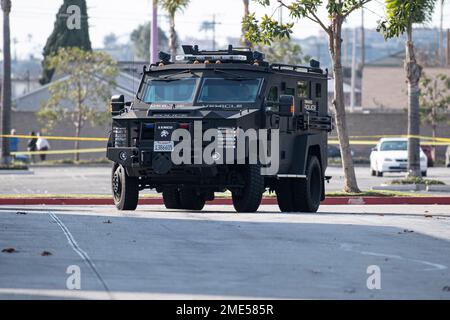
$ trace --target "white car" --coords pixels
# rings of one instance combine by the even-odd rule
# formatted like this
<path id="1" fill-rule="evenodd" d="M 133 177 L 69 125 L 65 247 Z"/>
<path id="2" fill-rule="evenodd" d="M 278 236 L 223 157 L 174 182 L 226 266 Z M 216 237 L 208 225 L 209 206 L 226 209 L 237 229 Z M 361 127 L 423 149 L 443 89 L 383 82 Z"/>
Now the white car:
<path id="1" fill-rule="evenodd" d="M 370 161 L 371 175 L 380 177 L 387 172 L 407 172 L 408 154 L 407 148 L 408 144 L 408 139 L 404 138 L 383 138 L 378 143 L 376 147 L 371 150 Z M 423 151 L 420 148 L 420 165 L 422 176 L 427 176 L 427 158 Z"/>

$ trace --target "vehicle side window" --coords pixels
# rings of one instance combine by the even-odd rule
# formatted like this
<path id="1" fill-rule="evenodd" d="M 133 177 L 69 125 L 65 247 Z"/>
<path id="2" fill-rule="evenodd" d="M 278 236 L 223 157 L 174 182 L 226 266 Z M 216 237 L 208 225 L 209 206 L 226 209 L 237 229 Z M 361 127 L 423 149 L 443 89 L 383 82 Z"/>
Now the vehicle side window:
<path id="1" fill-rule="evenodd" d="M 271 87 L 271 88 L 268 95 L 267 100 L 268 101 L 273 102 L 277 102 L 279 98 L 278 89 L 278 87 L 274 86 L 275 87 Z"/>
<path id="2" fill-rule="evenodd" d="M 287 95 L 295 96 L 295 89 L 293 88 L 286 88 L 285 93 Z"/>
<path id="3" fill-rule="evenodd" d="M 322 96 L 322 84 L 320 83 L 316 83 L 315 88 L 315 94 L 316 98 L 321 98 Z"/>
<path id="4" fill-rule="evenodd" d="M 309 93 L 308 82 L 306 81 L 298 81 L 297 84 L 297 97 L 300 98 L 309 98 Z"/>

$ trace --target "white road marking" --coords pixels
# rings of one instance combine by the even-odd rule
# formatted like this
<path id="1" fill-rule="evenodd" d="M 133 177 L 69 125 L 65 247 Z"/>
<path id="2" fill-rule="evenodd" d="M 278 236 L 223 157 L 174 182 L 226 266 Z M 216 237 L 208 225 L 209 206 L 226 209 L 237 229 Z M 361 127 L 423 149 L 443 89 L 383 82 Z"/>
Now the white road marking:
<path id="1" fill-rule="evenodd" d="M 106 292 L 112 300 L 112 296 L 108 287 L 106 283 L 101 276 L 96 267 L 94 263 L 90 258 L 88 254 L 83 250 L 81 248 L 78 244 L 69 230 L 65 225 L 54 213 L 48 212 L 50 216 L 58 225 L 61 229 L 65 235 L 67 239 L 69 244 L 72 248 L 82 259 L 91 269 L 98 279 L 104 288 Z"/>
<path id="2" fill-rule="evenodd" d="M 345 251 L 353 252 L 358 253 L 362 255 L 376 256 L 378 257 L 389 258 L 393 259 L 409 261 L 414 262 L 421 264 L 427 265 L 432 267 L 430 268 L 423 269 L 423 271 L 433 271 L 444 270 L 448 269 L 448 267 L 444 265 L 422 260 L 410 258 L 406 258 L 402 256 L 384 253 L 371 252 L 367 251 L 362 251 L 356 250 L 354 249 L 355 245 L 346 243 L 340 244 L 340 248 Z"/>

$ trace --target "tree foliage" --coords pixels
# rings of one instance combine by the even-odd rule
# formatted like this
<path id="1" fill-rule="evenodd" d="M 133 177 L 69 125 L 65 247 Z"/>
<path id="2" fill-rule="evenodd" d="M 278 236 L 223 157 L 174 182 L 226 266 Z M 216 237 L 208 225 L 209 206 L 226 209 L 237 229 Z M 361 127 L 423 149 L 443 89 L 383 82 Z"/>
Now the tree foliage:
<path id="1" fill-rule="evenodd" d="M 380 21 L 377 30 L 383 34 L 386 39 L 398 37 L 407 31 L 408 26 L 417 23 L 423 23 L 431 20 L 436 0 L 385 0 L 386 6 L 386 14 L 384 19 Z"/>
<path id="2" fill-rule="evenodd" d="M 44 59 L 42 64 L 43 66 L 43 72 L 41 80 L 40 79 L 41 84 L 46 84 L 51 81 L 54 71 L 47 63 L 47 58 L 57 53 L 60 48 L 64 48 L 77 47 L 83 50 L 88 51 L 92 50 L 90 38 L 86 1 L 84 0 L 64 0 L 64 2 L 57 13 L 53 31 L 49 37 L 44 48 L 43 53 Z M 81 29 L 68 29 L 67 22 L 69 18 L 68 8 L 73 5 L 80 7 L 81 19 Z"/>
<path id="3" fill-rule="evenodd" d="M 429 77 L 423 73 L 420 84 L 421 91 L 420 102 L 420 115 L 423 123 L 427 123 L 432 125 L 448 119 L 448 114 L 446 113 L 450 104 L 450 78 L 443 74 L 439 74 L 434 77 Z"/>
<path id="4" fill-rule="evenodd" d="M 48 58 L 48 64 L 61 78 L 50 85 L 49 89 L 50 93 L 50 97 L 38 113 L 39 119 L 46 124 L 48 129 L 53 128 L 56 123 L 60 122 L 64 119 L 69 119 L 74 125 L 76 136 L 79 137 L 82 129 L 88 122 L 92 125 L 96 125 L 104 123 L 109 120 L 108 108 L 108 104 L 118 71 L 116 62 L 107 54 L 100 52 L 84 51 L 78 48 L 60 48 L 57 54 Z M 105 107 L 99 108 L 95 107 L 102 104 Z"/>
<path id="5" fill-rule="evenodd" d="M 308 63 L 311 57 L 304 55 L 301 46 L 289 39 L 281 39 L 273 41 L 271 46 L 260 45 L 255 48 L 260 51 L 266 55 L 266 60 L 272 63 L 278 63 L 298 65 Z"/>
<path id="6" fill-rule="evenodd" d="M 145 24 L 141 25 L 131 33 L 131 37 L 130 38 L 133 45 L 135 51 L 138 57 L 146 61 L 150 61 L 150 50 L 151 26 L 150 22 Z M 158 28 L 158 37 L 159 35 L 158 44 L 161 50 L 163 51 L 168 49 L 168 40 L 167 36 L 164 31 L 160 28 Z"/>

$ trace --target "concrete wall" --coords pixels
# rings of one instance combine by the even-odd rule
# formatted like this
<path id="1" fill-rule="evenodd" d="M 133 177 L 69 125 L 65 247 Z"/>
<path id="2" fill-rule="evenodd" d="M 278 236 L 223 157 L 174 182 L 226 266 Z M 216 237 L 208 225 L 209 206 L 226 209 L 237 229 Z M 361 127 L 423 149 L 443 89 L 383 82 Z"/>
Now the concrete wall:
<path id="1" fill-rule="evenodd" d="M 372 112 L 367 114 L 361 112 L 359 113 L 347 113 L 348 119 L 349 135 L 354 136 L 387 135 L 402 135 L 407 134 L 407 114 L 404 112 L 392 112 L 376 113 Z M 31 131 L 39 131 L 42 127 L 38 121 L 34 113 L 28 112 L 13 112 L 12 123 L 18 134 L 27 134 Z M 106 126 L 92 128 L 88 125 L 82 132 L 82 137 L 107 137 L 110 128 L 107 124 Z M 58 125 L 49 135 L 62 136 L 74 136 L 75 130 L 73 124 L 65 122 Z M 74 149 L 74 142 L 60 141 L 49 141 L 53 150 Z M 352 147 L 357 157 L 368 157 L 372 146 L 355 146 Z M 447 122 L 443 122 L 439 125 L 438 132 L 438 137 L 450 137 L 450 126 Z M 100 148 L 105 147 L 106 143 L 102 142 L 81 142 L 81 148 Z M 101 153 L 93 154 L 82 154 L 81 159 L 97 159 L 106 157 Z M 421 131 L 421 135 L 431 136 L 431 130 L 430 126 L 422 126 Z M 446 147 L 437 147 L 437 156 L 443 159 Z M 73 155 L 58 156 L 52 155 L 50 159 L 72 158 Z M 21 140 L 20 145 L 20 150 L 26 150 L 27 140 Z M 337 136 L 336 132 L 332 132 L 330 136 Z M 377 141 L 377 138 L 372 139 Z"/>
<path id="2" fill-rule="evenodd" d="M 407 134 L 407 112 L 396 111 L 398 112 L 385 112 L 358 113 L 347 113 L 349 134 L 352 136 L 389 135 L 403 135 Z M 448 122 L 450 120 L 450 113 L 448 116 L 448 121 L 440 123 L 437 132 L 437 137 L 443 137 L 450 138 L 450 126 Z M 355 152 L 355 157 L 368 157 L 370 153 L 372 146 L 359 146 L 355 145 L 351 147 Z M 431 127 L 428 125 L 421 125 L 421 135 L 427 136 L 431 136 Z M 444 159 L 446 147 L 444 146 L 437 146 L 437 157 Z M 337 136 L 337 134 L 335 131 L 330 135 Z M 371 140 L 378 140 L 378 138 L 368 139 Z"/>
<path id="3" fill-rule="evenodd" d="M 27 135 L 32 131 L 39 132 L 43 127 L 42 125 L 38 120 L 35 114 L 31 112 L 12 112 L 12 127 L 16 129 L 18 135 L 23 134 Z M 103 137 L 107 138 L 111 127 L 107 125 L 93 128 L 88 124 L 82 131 L 82 137 Z M 75 136 L 75 127 L 71 123 L 67 121 L 56 126 L 48 135 L 53 136 Z M 74 149 L 74 141 L 67 141 L 49 140 L 52 150 L 67 150 Z M 102 148 L 106 146 L 106 142 L 81 142 L 80 147 L 83 148 Z M 81 154 L 81 159 L 96 159 L 105 158 L 105 154 L 101 153 L 94 153 L 92 154 Z M 47 157 L 49 160 L 74 158 L 74 155 L 66 154 L 68 155 L 50 155 Z M 28 140 L 20 139 L 19 151 L 26 151 Z"/>

